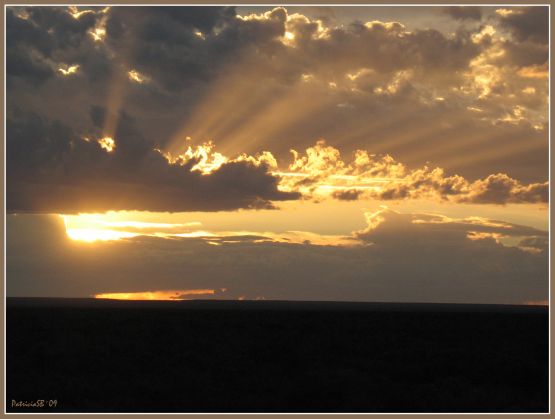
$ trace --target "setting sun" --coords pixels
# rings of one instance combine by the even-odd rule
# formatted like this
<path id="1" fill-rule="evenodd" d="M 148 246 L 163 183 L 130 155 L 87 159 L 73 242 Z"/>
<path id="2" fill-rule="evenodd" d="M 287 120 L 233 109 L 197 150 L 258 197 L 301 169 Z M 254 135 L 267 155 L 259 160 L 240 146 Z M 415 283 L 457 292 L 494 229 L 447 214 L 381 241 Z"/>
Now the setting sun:
<path id="1" fill-rule="evenodd" d="M 548 412 L 550 253 L 550 6 L 542 4 L 437 5 L 337 4 L 256 4 L 68 5 L 11 4 L 4 7 L 5 131 L 5 214 L 6 402 L 9 413 L 104 413 L 281 412 L 404 413 Z M 52 406 L 33 406 L 41 397 Z"/>

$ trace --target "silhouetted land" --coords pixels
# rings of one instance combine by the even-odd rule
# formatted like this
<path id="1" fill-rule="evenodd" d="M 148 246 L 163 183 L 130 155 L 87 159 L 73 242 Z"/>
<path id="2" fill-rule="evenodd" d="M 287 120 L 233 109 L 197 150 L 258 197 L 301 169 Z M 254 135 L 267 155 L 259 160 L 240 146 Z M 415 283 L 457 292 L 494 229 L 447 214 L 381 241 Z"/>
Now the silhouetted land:
<path id="1" fill-rule="evenodd" d="M 133 302 L 68 299 L 24 299 L 8 298 L 7 304 L 7 412 L 350 412 L 548 412 L 548 312 L 546 307 L 415 304 L 188 301 L 184 302 Z M 57 400 L 56 406 L 31 409 L 11 407 L 12 401 L 34 401 L 38 399 Z"/>

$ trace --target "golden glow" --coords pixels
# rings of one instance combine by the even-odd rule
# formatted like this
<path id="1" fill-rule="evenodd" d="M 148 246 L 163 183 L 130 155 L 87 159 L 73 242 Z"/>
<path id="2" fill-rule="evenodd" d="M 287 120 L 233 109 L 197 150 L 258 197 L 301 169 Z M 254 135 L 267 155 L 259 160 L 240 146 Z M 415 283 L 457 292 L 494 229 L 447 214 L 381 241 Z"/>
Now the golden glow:
<path id="1" fill-rule="evenodd" d="M 158 149 L 156 150 L 159 152 L 172 164 L 178 164 L 183 165 L 192 160 L 196 160 L 199 162 L 190 169 L 199 171 L 206 175 L 220 168 L 225 163 L 228 161 L 227 157 L 218 152 L 214 152 L 215 145 L 210 141 L 206 142 L 201 145 L 193 146 L 190 137 L 186 137 L 184 142 L 185 150 L 177 155 L 174 155 L 170 152 L 164 152 Z"/>
<path id="2" fill-rule="evenodd" d="M 480 32 L 472 35 L 471 38 L 472 42 L 473 42 L 477 44 L 481 43 L 485 38 L 493 36 L 496 32 L 494 28 L 490 25 L 486 25 Z"/>
<path id="3" fill-rule="evenodd" d="M 78 241 L 86 242 L 107 241 L 111 241 L 134 237 L 139 234 L 126 232 L 110 230 L 100 229 L 74 228 L 66 228 L 66 233 L 71 240 Z"/>
<path id="4" fill-rule="evenodd" d="M 545 65 L 540 66 L 536 65 L 532 65 L 534 66 L 523 67 L 516 73 L 520 76 L 526 78 L 530 78 L 547 79 L 549 75 L 547 66 Z"/>
<path id="5" fill-rule="evenodd" d="M 84 215 L 74 216 L 62 216 L 64 223 L 67 235 L 71 240 L 84 242 L 111 241 L 134 237 L 140 234 L 137 233 L 116 230 L 103 227 L 96 217 L 100 217 L 101 216 L 85 214 Z"/>
<path id="6" fill-rule="evenodd" d="M 125 228 L 128 227 L 139 229 L 150 229 L 154 228 L 159 229 L 165 229 L 179 227 L 185 227 L 198 226 L 202 224 L 198 222 L 194 222 L 177 224 L 168 223 L 152 222 L 128 221 L 105 221 L 101 219 L 95 221 L 104 226 Z M 87 214 L 83 214 L 81 216 L 87 216 Z"/>
<path id="7" fill-rule="evenodd" d="M 85 10 L 79 11 L 77 7 L 75 6 L 69 6 L 69 11 L 68 11 L 73 18 L 78 19 L 82 16 L 86 14 L 94 13 L 94 11 L 92 10 Z"/>
<path id="8" fill-rule="evenodd" d="M 425 196 L 430 199 L 457 201 L 463 202 L 476 194 L 479 184 L 470 182 L 461 176 L 448 176 L 443 168 L 426 166 L 410 170 L 403 164 L 388 155 L 376 155 L 364 150 L 357 150 L 351 162 L 344 161 L 338 149 L 327 145 L 324 140 L 320 140 L 313 146 L 306 149 L 304 155 L 292 149 L 293 160 L 286 171 L 280 170 L 274 156 L 268 151 L 254 156 L 243 154 L 233 159 L 229 159 L 222 154 L 214 151 L 214 144 L 209 142 L 199 146 L 193 146 L 188 136 L 184 142 L 186 150 L 176 155 L 158 150 L 171 164 L 185 165 L 192 160 L 196 163 L 190 168 L 207 175 L 229 162 L 247 161 L 256 166 L 265 164 L 271 174 L 279 178 L 278 189 L 285 192 L 299 192 L 307 199 L 319 200 L 325 198 L 368 200 L 381 197 L 382 193 L 401 199 L 409 198 L 414 199 Z M 524 118 L 525 108 L 517 105 L 513 107 L 512 114 L 501 120 L 506 123 L 515 123 Z M 422 152 L 424 156 L 438 154 L 445 155 L 452 151 L 453 144 L 447 143 L 431 152 Z M 532 145 L 519 143 L 507 147 L 501 152 L 496 148 L 493 158 L 501 153 L 513 153 L 515 147 L 524 149 Z M 442 159 L 450 164 L 464 162 L 469 156 L 465 154 L 457 154 L 455 160 Z M 482 142 L 482 138 L 479 136 L 466 141 L 465 145 Z M 454 189 L 453 193 L 443 194 L 439 185 Z M 485 160 L 490 157 L 487 150 L 478 157 Z M 428 131 L 414 133 L 416 139 Z M 397 195 L 397 191 L 402 189 L 402 195 Z M 491 139 L 488 133 L 483 134 Z M 473 155 L 474 162 L 477 157 Z"/>
<path id="9" fill-rule="evenodd" d="M 141 74 L 135 70 L 131 70 L 128 72 L 128 76 L 130 80 L 138 83 L 141 84 L 149 81 L 149 78 Z"/>
<path id="10" fill-rule="evenodd" d="M 477 112 L 481 113 L 484 111 L 481 109 L 476 107 L 468 106 L 466 109 L 473 112 Z"/>
<path id="11" fill-rule="evenodd" d="M 110 153 L 111 152 L 115 149 L 116 145 L 116 144 L 113 138 L 109 137 L 105 137 L 98 140 L 98 145 L 105 150 Z"/>
<path id="12" fill-rule="evenodd" d="M 130 238 L 142 235 L 161 237 L 177 236 L 189 234 L 193 237 L 209 236 L 211 233 L 196 231 L 192 233 L 192 229 L 200 226 L 200 222 L 174 223 L 153 222 L 113 219 L 113 216 L 118 214 L 110 212 L 106 214 L 90 214 L 68 215 L 63 216 L 66 232 L 69 238 L 73 240 L 88 242 L 118 240 L 125 238 Z"/>
<path id="13" fill-rule="evenodd" d="M 89 33 L 92 37 L 95 42 L 101 42 L 105 40 L 106 34 L 106 30 L 107 14 L 110 9 L 110 6 L 107 6 L 99 12 L 104 16 L 99 20 L 97 24 Z"/>
<path id="14" fill-rule="evenodd" d="M 165 238 L 202 238 L 208 245 L 219 246 L 228 243 L 238 242 L 234 238 L 241 236 L 261 237 L 254 242 L 277 242 L 303 244 L 309 242 L 314 245 L 333 245 L 352 246 L 360 243 L 345 235 L 319 234 L 306 231 L 297 231 L 293 230 L 280 232 L 264 230 L 260 231 L 246 230 L 198 229 L 200 222 L 171 223 L 121 220 L 119 218 L 131 218 L 146 214 L 142 213 L 110 212 L 106 214 L 95 214 L 63 215 L 67 236 L 72 240 L 85 242 L 112 241 L 140 236 L 145 236 Z M 261 227 L 268 226 L 267 213 L 262 224 L 257 223 Z M 236 212 L 230 212 L 234 218 L 238 218 Z"/>
<path id="15" fill-rule="evenodd" d="M 211 237 L 213 237 L 217 236 L 213 233 L 212 233 L 205 231 L 199 230 L 201 231 L 196 231 L 188 233 L 178 233 L 173 235 L 177 237 L 188 238 Z"/>
<path id="16" fill-rule="evenodd" d="M 474 241 L 488 239 L 492 239 L 499 243 L 499 239 L 500 239 L 504 236 L 498 233 L 484 232 L 468 231 L 466 237 L 471 240 Z"/>
<path id="17" fill-rule="evenodd" d="M 215 290 L 211 289 L 190 289 L 188 290 L 172 290 L 150 291 L 140 292 L 118 293 L 103 293 L 95 294 L 93 298 L 100 299 L 132 300 L 181 301 L 190 299 L 190 296 L 206 296 L 215 294 Z"/>
<path id="18" fill-rule="evenodd" d="M 78 71 L 79 67 L 79 65 L 71 65 L 73 66 L 68 66 L 64 68 L 59 68 L 58 70 L 62 75 L 67 76 L 74 74 Z"/>
<path id="19" fill-rule="evenodd" d="M 110 8 L 110 6 L 108 6 L 103 9 L 99 11 L 96 11 L 91 9 L 87 9 L 79 11 L 79 9 L 75 6 L 69 6 L 68 8 L 68 12 L 73 18 L 77 20 L 82 16 L 88 14 L 106 14 Z"/>
<path id="20" fill-rule="evenodd" d="M 239 236 L 250 236 L 251 243 L 267 243 L 276 242 L 302 245 L 309 242 L 313 245 L 334 246 L 358 246 L 362 244 L 352 236 L 352 232 L 379 225 L 383 216 L 382 211 L 374 211 L 381 205 L 379 200 L 370 199 L 365 201 L 328 201 L 324 204 L 312 200 L 290 201 L 280 203 L 280 211 L 270 210 L 251 211 L 247 210 L 234 211 L 178 213 L 163 213 L 132 211 L 112 211 L 102 214 L 63 215 L 67 229 L 109 230 L 113 232 L 171 239 L 178 238 L 177 234 L 184 233 L 181 237 L 202 242 L 216 250 L 223 249 L 233 241 L 237 242 Z M 435 202 L 428 199 L 415 199 L 406 201 L 388 201 L 389 208 L 398 211 L 431 215 L 421 220 L 412 220 L 416 224 L 433 225 L 437 223 L 465 223 L 469 231 L 483 230 L 485 226 L 511 235 L 511 227 L 506 222 L 530 226 L 542 230 L 547 230 L 546 205 L 530 204 L 509 204 L 504 206 L 485 204 L 462 204 L 447 202 Z M 91 238 L 106 235 L 96 232 Z M 117 243 L 98 240 L 97 245 L 104 243 Z M 330 219 L 337 220 L 331 224 Z"/>
<path id="21" fill-rule="evenodd" d="M 103 41 L 105 37 L 106 33 L 106 32 L 105 28 L 101 27 L 97 27 L 92 30 L 89 33 L 93 38 L 95 42 Z"/>
<path id="22" fill-rule="evenodd" d="M 515 9 L 510 9 L 500 8 L 502 9 L 497 9 L 496 8 L 495 13 L 503 17 L 505 17 L 516 14 L 520 14 L 523 13 L 519 10 Z"/>

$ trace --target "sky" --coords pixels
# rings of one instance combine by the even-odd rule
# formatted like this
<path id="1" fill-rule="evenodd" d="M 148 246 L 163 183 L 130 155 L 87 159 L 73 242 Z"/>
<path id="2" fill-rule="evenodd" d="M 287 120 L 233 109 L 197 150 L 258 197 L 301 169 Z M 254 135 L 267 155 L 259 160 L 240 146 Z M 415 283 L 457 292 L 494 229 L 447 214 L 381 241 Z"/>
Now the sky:
<path id="1" fill-rule="evenodd" d="M 8 296 L 81 297 L 136 299 L 244 299 L 523 304 L 540 304 L 548 301 L 548 55 L 549 9 L 542 6 L 401 6 L 243 6 L 239 7 L 11 6 L 6 8 L 6 284 Z"/>

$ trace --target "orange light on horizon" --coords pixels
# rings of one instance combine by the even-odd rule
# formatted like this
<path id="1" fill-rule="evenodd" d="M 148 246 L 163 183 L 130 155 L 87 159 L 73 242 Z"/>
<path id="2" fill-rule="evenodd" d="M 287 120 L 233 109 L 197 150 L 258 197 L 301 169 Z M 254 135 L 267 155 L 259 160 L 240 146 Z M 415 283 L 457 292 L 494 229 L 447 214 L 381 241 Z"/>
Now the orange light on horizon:
<path id="1" fill-rule="evenodd" d="M 95 299 L 105 299 L 128 300 L 138 300 L 161 301 L 180 301 L 190 299 L 188 296 L 201 295 L 211 295 L 215 294 L 215 290 L 211 289 L 191 289 L 187 290 L 172 290 L 150 291 L 141 292 L 119 293 L 101 293 L 93 295 Z"/>

